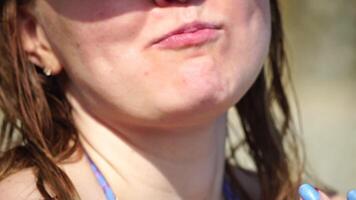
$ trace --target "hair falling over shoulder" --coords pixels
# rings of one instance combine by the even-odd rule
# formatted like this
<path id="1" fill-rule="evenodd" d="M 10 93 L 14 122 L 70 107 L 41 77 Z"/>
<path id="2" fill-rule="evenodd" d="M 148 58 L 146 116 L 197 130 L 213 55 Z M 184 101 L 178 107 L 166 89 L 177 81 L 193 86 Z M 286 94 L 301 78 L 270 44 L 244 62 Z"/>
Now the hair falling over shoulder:
<path id="1" fill-rule="evenodd" d="M 19 11 L 20 7 L 32 2 L 30 0 L 1 0 L 0 5 L 1 18 L 0 23 L 0 110 L 4 113 L 0 117 L 0 181 L 14 173 L 27 168 L 33 169 L 36 177 L 36 185 L 42 196 L 46 199 L 80 199 L 75 187 L 66 174 L 58 165 L 73 155 L 79 148 L 79 138 L 71 114 L 71 108 L 59 83 L 58 77 L 47 77 L 34 65 L 28 62 L 22 47 L 18 27 Z M 270 0 L 272 17 L 272 35 L 268 62 L 254 84 L 248 92 L 235 107 L 244 131 L 245 142 L 256 167 L 261 193 L 261 199 L 267 200 L 286 199 L 295 199 L 297 188 L 300 182 L 302 170 L 297 138 L 294 132 L 290 108 L 283 83 L 283 77 L 289 78 L 286 68 L 282 24 L 277 0 Z M 226 172 L 233 184 L 235 190 L 244 195 L 244 199 L 251 199 L 234 174 L 234 166 L 226 161 Z M 279 113 L 277 118 L 275 113 L 277 109 Z M 231 147 L 232 153 L 237 148 Z M 234 159 L 234 152 L 229 159 Z"/>

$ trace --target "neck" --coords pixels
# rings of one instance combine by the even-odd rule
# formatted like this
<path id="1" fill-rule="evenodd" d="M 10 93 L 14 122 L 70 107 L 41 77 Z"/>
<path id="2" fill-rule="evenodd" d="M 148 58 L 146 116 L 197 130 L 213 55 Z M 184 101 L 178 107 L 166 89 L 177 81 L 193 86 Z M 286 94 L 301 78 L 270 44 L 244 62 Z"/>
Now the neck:
<path id="1" fill-rule="evenodd" d="M 222 193 L 222 186 L 224 167 L 224 148 L 226 132 L 226 114 L 217 118 L 212 122 L 193 127 L 184 127 L 171 129 L 167 128 L 162 129 L 158 128 L 124 126 L 124 125 L 117 126 L 117 121 L 115 127 L 99 121 L 98 118 L 93 117 L 89 114 L 77 104 L 74 104 L 73 116 L 80 132 L 80 139 L 84 149 L 94 162 L 106 178 L 109 184 L 120 200 L 131 199 L 154 199 L 158 200 L 169 199 L 204 200 L 216 200 L 221 199 Z"/>

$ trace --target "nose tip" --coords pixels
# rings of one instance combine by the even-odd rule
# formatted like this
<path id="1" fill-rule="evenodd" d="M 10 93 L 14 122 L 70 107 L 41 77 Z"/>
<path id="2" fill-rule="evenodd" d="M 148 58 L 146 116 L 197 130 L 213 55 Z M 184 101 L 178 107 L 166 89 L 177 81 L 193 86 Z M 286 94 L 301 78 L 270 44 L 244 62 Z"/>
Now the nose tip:
<path id="1" fill-rule="evenodd" d="M 167 6 L 171 3 L 174 2 L 185 3 L 189 1 L 187 0 L 153 0 L 156 5 L 161 6 Z"/>

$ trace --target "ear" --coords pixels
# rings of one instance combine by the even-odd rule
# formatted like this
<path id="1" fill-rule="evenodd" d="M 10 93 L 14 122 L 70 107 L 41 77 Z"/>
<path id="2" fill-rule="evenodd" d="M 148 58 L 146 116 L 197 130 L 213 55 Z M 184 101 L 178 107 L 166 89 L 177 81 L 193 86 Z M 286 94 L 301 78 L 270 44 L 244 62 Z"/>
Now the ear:
<path id="1" fill-rule="evenodd" d="M 39 67 L 44 71 L 50 71 L 53 76 L 61 72 L 62 67 L 56 55 L 55 55 L 47 37 L 45 31 L 34 13 L 33 8 L 28 6 L 20 8 L 18 18 L 18 23 L 19 35 L 21 39 L 23 49 L 26 54 L 29 61 Z"/>

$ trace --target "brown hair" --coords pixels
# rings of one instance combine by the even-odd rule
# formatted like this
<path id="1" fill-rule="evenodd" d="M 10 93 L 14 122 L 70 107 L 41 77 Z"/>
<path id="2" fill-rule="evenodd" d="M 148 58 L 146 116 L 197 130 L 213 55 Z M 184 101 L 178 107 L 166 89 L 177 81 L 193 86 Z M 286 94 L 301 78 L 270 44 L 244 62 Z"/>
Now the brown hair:
<path id="1" fill-rule="evenodd" d="M 0 161 L 0 181 L 8 176 L 26 168 L 32 168 L 37 178 L 36 186 L 45 199 L 51 199 L 53 195 L 58 199 L 81 199 L 69 178 L 57 165 L 66 160 L 76 152 L 80 144 L 77 131 L 71 115 L 71 108 L 58 81 L 58 77 L 47 78 L 37 67 L 28 62 L 22 48 L 18 30 L 19 8 L 25 0 L 1 0 L 0 5 L 1 20 L 0 29 L 0 109 L 4 112 L 0 132 L 0 148 L 4 149 Z M 291 113 L 282 80 L 286 76 L 282 25 L 277 0 L 270 0 L 272 15 L 272 35 L 268 62 L 255 83 L 235 107 L 239 115 L 243 129 L 246 144 L 250 154 L 256 166 L 261 192 L 261 199 L 271 200 L 278 199 L 296 199 L 296 189 L 299 183 L 301 174 L 296 138 L 291 127 L 292 123 Z M 226 172 L 233 184 L 236 191 L 246 199 L 250 199 L 234 173 L 234 166 L 226 161 Z M 236 152 L 236 148 L 232 147 L 231 151 Z M 20 138 L 14 141 L 16 135 Z M 278 111 L 278 117 L 274 114 Z M 230 159 L 234 159 L 233 153 Z"/>

